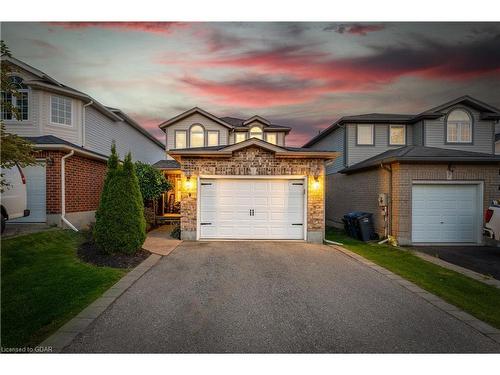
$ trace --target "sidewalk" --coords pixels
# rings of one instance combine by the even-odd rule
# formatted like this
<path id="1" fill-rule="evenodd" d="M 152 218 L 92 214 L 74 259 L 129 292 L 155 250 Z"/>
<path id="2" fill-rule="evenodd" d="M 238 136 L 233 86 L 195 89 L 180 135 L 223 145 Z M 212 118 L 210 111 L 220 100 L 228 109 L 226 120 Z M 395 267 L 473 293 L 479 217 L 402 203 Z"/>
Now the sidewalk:
<path id="1" fill-rule="evenodd" d="M 170 237 L 170 234 L 172 227 L 168 225 L 164 225 L 160 227 L 149 232 L 143 245 L 142 248 L 152 253 L 157 254 L 162 256 L 166 256 L 176 248 L 182 241 Z"/>

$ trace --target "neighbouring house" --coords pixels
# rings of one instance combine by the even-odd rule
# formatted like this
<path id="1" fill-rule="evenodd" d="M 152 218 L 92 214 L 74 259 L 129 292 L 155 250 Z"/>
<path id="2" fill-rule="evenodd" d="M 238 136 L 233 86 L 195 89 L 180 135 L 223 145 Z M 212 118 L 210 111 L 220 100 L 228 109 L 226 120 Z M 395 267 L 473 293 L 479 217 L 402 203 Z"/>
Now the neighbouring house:
<path id="1" fill-rule="evenodd" d="M 17 87 L 21 97 L 11 97 L 2 92 L 2 100 L 10 101 L 18 109 L 22 120 L 18 121 L 11 112 L 2 112 L 1 117 L 8 132 L 17 134 L 34 143 L 34 149 L 40 165 L 24 168 L 24 173 L 27 181 L 28 207 L 31 211 L 28 217 L 15 220 L 13 222 L 32 222 L 74 226 L 78 228 L 84 227 L 94 220 L 94 215 L 98 205 L 106 171 L 106 163 L 113 140 L 121 157 L 130 151 L 134 160 L 152 163 L 164 155 L 164 145 L 119 109 L 107 107 L 88 95 L 60 83 L 39 70 L 17 59 L 6 57 L 1 60 L 11 65 L 15 71 L 10 78 Z"/>
<path id="2" fill-rule="evenodd" d="M 157 162 L 155 166 L 164 171 L 166 177 L 174 183 L 174 188 L 166 194 L 160 205 L 160 215 L 171 221 L 180 220 L 181 238 L 190 240 L 209 239 L 247 239 L 306 240 L 310 242 L 322 242 L 324 235 L 324 161 L 336 158 L 337 152 L 287 147 L 285 139 L 291 128 L 274 124 L 264 118 L 255 115 L 246 120 L 230 117 L 218 117 L 199 108 L 194 108 L 158 125 L 166 134 L 166 149 L 168 158 Z"/>
<path id="3" fill-rule="evenodd" d="M 343 215 L 353 211 L 373 212 L 376 232 L 382 237 L 387 233 L 396 237 L 400 244 L 407 245 L 413 244 L 482 243 L 483 214 L 492 199 L 500 199 L 500 156 L 495 155 L 495 130 L 500 118 L 500 109 L 468 96 L 464 96 L 418 114 L 381 114 L 377 113 L 343 117 L 302 146 L 311 149 L 335 149 L 342 155 L 326 166 L 326 220 L 328 225 L 341 226 Z"/>

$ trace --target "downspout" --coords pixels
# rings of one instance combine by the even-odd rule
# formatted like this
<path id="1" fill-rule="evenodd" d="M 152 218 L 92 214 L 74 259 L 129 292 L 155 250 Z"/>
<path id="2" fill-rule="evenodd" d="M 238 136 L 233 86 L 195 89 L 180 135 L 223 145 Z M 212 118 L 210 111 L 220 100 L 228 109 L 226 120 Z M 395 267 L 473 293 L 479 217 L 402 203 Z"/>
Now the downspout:
<path id="1" fill-rule="evenodd" d="M 65 208 L 65 164 L 66 158 L 70 157 L 74 154 L 74 150 L 71 150 L 70 152 L 61 158 L 61 220 L 73 230 L 77 232 L 78 232 L 78 229 L 71 223 L 66 219 L 65 214 L 66 213 Z"/>
<path id="2" fill-rule="evenodd" d="M 86 108 L 94 103 L 92 99 L 91 101 L 86 104 L 83 105 L 82 112 L 82 147 L 85 147 L 86 142 L 86 138 L 85 131 L 86 130 L 85 125 L 86 115 L 85 117 L 86 109 Z"/>
<path id="3" fill-rule="evenodd" d="M 392 190 L 393 180 L 392 167 L 388 167 L 382 163 L 380 165 L 382 169 L 383 169 L 389 172 L 389 179 L 388 208 L 388 212 L 386 212 L 387 222 L 386 234 L 386 238 L 382 241 L 378 242 L 380 243 L 384 243 L 388 241 L 389 234 L 390 235 L 392 235 Z"/>

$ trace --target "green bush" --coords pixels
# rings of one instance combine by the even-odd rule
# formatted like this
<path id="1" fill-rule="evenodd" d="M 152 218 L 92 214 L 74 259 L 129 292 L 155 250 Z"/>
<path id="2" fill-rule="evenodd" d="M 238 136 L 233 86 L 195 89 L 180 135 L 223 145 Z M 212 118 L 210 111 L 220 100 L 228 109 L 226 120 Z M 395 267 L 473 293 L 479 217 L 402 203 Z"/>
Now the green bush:
<path id="1" fill-rule="evenodd" d="M 166 180 L 162 172 L 151 165 L 147 164 L 137 161 L 135 164 L 135 170 L 139 181 L 139 185 L 143 199 L 146 201 L 153 200 L 159 198 L 162 193 L 172 189 L 172 184 Z"/>
<path id="2" fill-rule="evenodd" d="M 93 232 L 94 240 L 99 247 L 107 253 L 119 253 L 134 254 L 142 245 L 146 237 L 143 199 L 141 194 L 137 177 L 135 173 L 130 153 L 126 155 L 123 165 L 119 165 L 115 145 L 113 145 L 111 155 L 108 161 L 108 170 L 101 195 L 100 202 L 96 215 L 96 220 Z"/>

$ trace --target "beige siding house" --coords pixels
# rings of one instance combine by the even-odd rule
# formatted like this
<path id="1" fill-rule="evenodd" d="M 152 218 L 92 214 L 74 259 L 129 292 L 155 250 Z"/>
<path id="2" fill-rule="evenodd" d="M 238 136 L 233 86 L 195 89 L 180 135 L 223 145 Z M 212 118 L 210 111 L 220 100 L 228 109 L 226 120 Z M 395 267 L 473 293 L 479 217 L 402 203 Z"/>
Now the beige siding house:
<path id="1" fill-rule="evenodd" d="M 161 215 L 166 221 L 180 221 L 181 238 L 186 240 L 237 239 L 276 240 L 300 240 L 312 242 L 322 242 L 324 235 L 324 161 L 335 159 L 336 152 L 287 147 L 284 141 L 291 128 L 274 124 L 258 115 L 245 120 L 232 117 L 218 117 L 199 108 L 193 108 L 159 125 L 165 131 L 168 159 L 160 161 L 154 165 L 163 170 L 168 179 L 174 183 L 174 189 L 165 193 L 160 205 Z"/>

